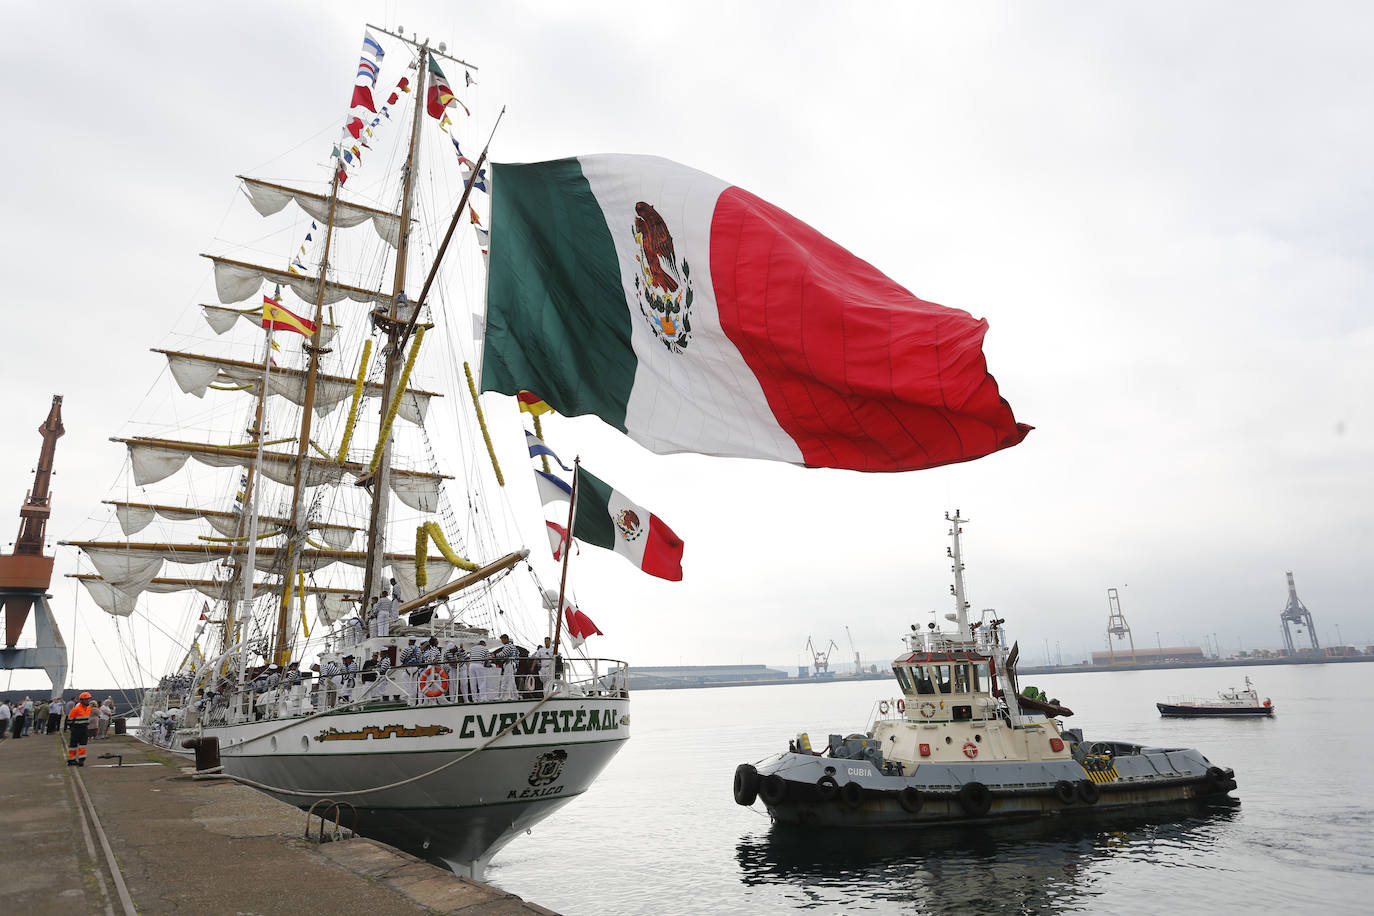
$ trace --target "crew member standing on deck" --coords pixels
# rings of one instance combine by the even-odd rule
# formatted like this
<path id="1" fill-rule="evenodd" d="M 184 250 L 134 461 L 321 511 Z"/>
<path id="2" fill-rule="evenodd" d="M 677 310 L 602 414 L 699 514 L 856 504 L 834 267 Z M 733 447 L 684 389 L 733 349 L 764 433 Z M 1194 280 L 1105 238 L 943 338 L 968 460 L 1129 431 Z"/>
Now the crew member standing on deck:
<path id="1" fill-rule="evenodd" d="M 399 655 L 399 665 L 406 667 L 401 677 L 401 683 L 406 695 L 408 702 L 417 696 L 416 683 L 418 675 L 415 666 L 420 663 L 422 650 L 417 646 L 415 638 L 409 638 L 407 646 L 402 649 Z"/>
<path id="2" fill-rule="evenodd" d="M 90 705 L 91 694 L 83 691 L 79 695 L 76 704 L 68 714 L 70 736 L 66 765 L 84 767 L 86 757 L 90 717 L 95 709 Z"/>
<path id="3" fill-rule="evenodd" d="M 518 658 L 518 649 L 507 634 L 500 634 L 500 644 L 492 654 L 492 659 L 500 664 L 499 685 L 499 699 L 512 699 L 516 697 L 515 684 L 515 671 Z"/>
<path id="4" fill-rule="evenodd" d="M 469 650 L 469 671 L 468 692 L 473 702 L 485 702 L 488 696 L 487 674 L 489 670 L 487 666 L 490 654 L 485 640 L 481 640 Z"/>

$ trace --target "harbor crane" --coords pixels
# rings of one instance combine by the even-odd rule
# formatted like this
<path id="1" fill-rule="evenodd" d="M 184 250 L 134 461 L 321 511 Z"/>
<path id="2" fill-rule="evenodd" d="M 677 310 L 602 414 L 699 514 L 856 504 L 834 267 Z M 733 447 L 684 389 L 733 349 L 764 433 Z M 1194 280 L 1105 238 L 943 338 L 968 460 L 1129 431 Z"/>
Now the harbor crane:
<path id="1" fill-rule="evenodd" d="M 1135 663 L 1136 659 L 1133 638 L 1130 628 L 1121 609 L 1117 588 L 1108 588 L 1109 616 L 1107 628 L 1107 643 L 1112 665 L 1116 664 L 1117 660 L 1112 638 L 1129 640 L 1130 648 L 1130 662 Z"/>
<path id="2" fill-rule="evenodd" d="M 847 624 L 845 627 L 846 632 L 854 659 L 854 676 L 860 676 L 862 673 L 862 665 L 859 653 L 853 641 L 850 629 Z"/>
<path id="3" fill-rule="evenodd" d="M 829 641 L 829 645 L 823 651 L 817 650 L 811 637 L 808 637 L 806 649 L 812 655 L 815 677 L 826 677 L 832 674 L 829 670 L 829 658 L 832 651 L 838 648 L 833 639 Z"/>
<path id="4" fill-rule="evenodd" d="M 1281 620 L 1286 652 L 1289 656 L 1305 653 L 1320 654 L 1321 650 L 1312 616 L 1297 595 L 1292 571 L 1287 571 L 1288 597 L 1286 605 L 1281 614 Z M 1293 636 L 1290 630 L 1290 624 L 1296 627 L 1300 636 L 1302 628 L 1306 627 L 1312 648 L 1299 650 L 1295 648 Z"/>
<path id="5" fill-rule="evenodd" d="M 45 669 L 56 691 L 65 685 L 68 657 L 66 646 L 47 600 L 55 559 L 44 554 L 46 525 L 50 515 L 50 484 L 57 441 L 65 432 L 61 417 L 62 395 L 54 395 L 47 419 L 37 428 L 42 440 L 33 483 L 20 510 L 20 526 L 12 554 L 0 556 L 0 602 L 5 610 L 4 645 L 0 650 L 0 669 Z M 34 617 L 36 646 L 29 648 L 16 648 L 29 613 Z"/>

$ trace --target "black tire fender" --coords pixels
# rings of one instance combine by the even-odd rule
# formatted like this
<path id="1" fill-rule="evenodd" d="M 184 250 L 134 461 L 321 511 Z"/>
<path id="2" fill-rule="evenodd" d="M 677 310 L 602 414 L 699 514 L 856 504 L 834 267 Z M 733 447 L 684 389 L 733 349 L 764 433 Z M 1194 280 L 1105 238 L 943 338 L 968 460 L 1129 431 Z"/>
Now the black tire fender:
<path id="1" fill-rule="evenodd" d="M 818 800 L 822 802 L 827 802 L 832 801 L 840 795 L 840 788 L 838 783 L 832 775 L 826 774 L 817 781 L 815 789 Z"/>
<path id="2" fill-rule="evenodd" d="M 752 764 L 741 764 L 736 769 L 733 781 L 733 796 L 737 804 L 744 806 L 752 806 L 757 798 L 760 778 L 756 769 Z"/>
<path id="3" fill-rule="evenodd" d="M 863 787 L 858 782 L 850 781 L 843 786 L 840 791 L 841 798 L 845 804 L 852 808 L 857 808 L 861 806 L 864 800 L 865 792 Z"/>
<path id="4" fill-rule="evenodd" d="M 1077 782 L 1077 793 L 1080 800 L 1087 805 L 1095 805 L 1101 797 L 1101 791 L 1097 784 L 1090 780 L 1084 779 Z"/>
<path id="5" fill-rule="evenodd" d="M 965 784 L 958 792 L 958 801 L 965 814 L 971 817 L 982 817 L 988 813 L 992 804 L 992 792 L 986 785 L 976 781 Z"/>
<path id="6" fill-rule="evenodd" d="M 1067 780 L 1059 780 L 1054 787 L 1054 794 L 1059 801 L 1066 805 L 1072 804 L 1077 796 L 1075 784 Z"/>
<path id="7" fill-rule="evenodd" d="M 769 774 L 760 780 L 758 791 L 759 796 L 767 805 L 775 805 L 783 801 L 787 793 L 787 783 L 782 777 L 776 774 Z"/>
<path id="8" fill-rule="evenodd" d="M 899 806 L 909 814 L 918 814 L 922 808 L 924 800 L 919 790 L 913 786 L 906 786 L 897 793 Z"/>

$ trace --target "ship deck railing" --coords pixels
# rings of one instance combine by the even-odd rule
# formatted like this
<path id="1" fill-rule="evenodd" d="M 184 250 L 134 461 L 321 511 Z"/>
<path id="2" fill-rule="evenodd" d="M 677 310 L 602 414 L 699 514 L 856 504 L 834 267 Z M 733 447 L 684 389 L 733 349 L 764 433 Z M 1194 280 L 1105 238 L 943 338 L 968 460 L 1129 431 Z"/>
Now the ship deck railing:
<path id="1" fill-rule="evenodd" d="M 353 672 L 331 676 L 303 676 L 299 682 L 263 689 L 229 690 L 196 696 L 183 689 L 151 691 L 139 724 L 150 734 L 157 730 L 156 713 L 177 708 L 176 729 L 183 729 L 302 717 L 332 710 L 364 710 L 378 706 L 411 707 L 541 699 L 551 694 L 572 698 L 591 697 L 628 697 L 628 664 L 620 660 L 593 658 L 566 658 L 536 659 L 531 672 L 506 674 L 502 665 L 481 666 L 486 692 L 470 693 L 470 664 L 441 662 L 391 667 L 387 672 Z M 424 691 L 434 683 L 446 688 L 430 696 Z M 363 681 L 364 674 L 376 674 L 374 680 Z"/>

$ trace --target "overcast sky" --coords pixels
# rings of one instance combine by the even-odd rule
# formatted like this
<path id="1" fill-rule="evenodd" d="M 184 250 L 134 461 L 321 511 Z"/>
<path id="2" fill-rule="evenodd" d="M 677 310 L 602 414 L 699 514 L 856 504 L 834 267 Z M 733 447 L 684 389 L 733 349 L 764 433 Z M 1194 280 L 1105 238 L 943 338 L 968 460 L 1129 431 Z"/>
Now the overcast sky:
<path id="1" fill-rule="evenodd" d="M 574 573 L 582 606 L 607 633 L 597 651 L 639 664 L 799 663 L 808 636 L 849 649 L 845 626 L 867 661 L 889 660 L 908 624 L 949 609 L 944 510 L 964 510 L 970 601 L 1003 614 L 1032 662 L 1059 643 L 1066 663 L 1103 646 L 1108 587 L 1118 586 L 1138 645 L 1199 644 L 1213 632 L 1225 650 L 1278 645 L 1289 569 L 1326 642 L 1374 644 L 1370 596 L 1374 591 L 1374 324 L 1370 211 L 1374 153 L 1368 40 L 1374 15 L 1364 4 L 1118 4 L 815 4 L 652 4 L 267 3 L 219 4 L 26 4 L 7 8 L 11 87 L 0 248 L 5 253 L 8 332 L 0 520 L 22 503 L 51 394 L 66 395 L 49 539 L 86 535 L 124 461 L 114 435 L 164 368 L 149 348 L 208 296 L 209 265 L 197 256 L 216 236 L 240 174 L 283 155 L 342 116 L 365 20 L 406 26 L 482 68 L 469 101 L 483 126 L 508 106 L 492 155 L 503 162 L 607 152 L 655 153 L 712 173 L 794 213 L 923 297 L 988 319 L 987 362 L 1019 419 L 1037 428 L 1020 446 L 968 464 L 893 476 L 804 469 L 756 461 L 654 456 L 593 420 L 551 420 L 549 438 L 665 519 L 687 543 L 684 582 L 662 583 L 589 548 Z M 105 632 L 73 615 L 76 590 L 64 579 L 53 586 L 60 621 L 76 645 L 78 677 L 111 682 L 85 634 Z M 296 157 L 296 174 L 324 178 L 310 156 Z M 58 550 L 58 574 L 74 569 L 74 551 Z M 82 594 L 81 615 L 100 614 Z"/>

